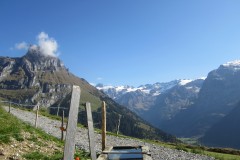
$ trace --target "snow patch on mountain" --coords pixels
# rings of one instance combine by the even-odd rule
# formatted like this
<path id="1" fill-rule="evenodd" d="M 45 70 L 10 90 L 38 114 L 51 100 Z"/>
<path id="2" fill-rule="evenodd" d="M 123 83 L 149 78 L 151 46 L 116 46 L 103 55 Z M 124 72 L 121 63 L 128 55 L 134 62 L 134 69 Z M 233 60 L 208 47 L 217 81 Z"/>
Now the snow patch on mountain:
<path id="1" fill-rule="evenodd" d="M 223 66 L 225 68 L 232 69 L 230 70 L 236 71 L 240 70 L 240 60 L 233 60 L 235 61 L 231 61 L 226 63 L 220 66 Z"/>
<path id="2" fill-rule="evenodd" d="M 185 85 L 193 81 L 194 80 L 186 79 L 182 79 L 184 80 L 180 80 L 179 85 Z"/>
<path id="3" fill-rule="evenodd" d="M 226 62 L 228 63 L 223 64 L 223 66 L 228 67 L 235 66 L 240 67 L 240 60 L 233 60 L 235 61 Z"/>
<path id="4" fill-rule="evenodd" d="M 157 96 L 171 88 L 179 84 L 180 80 L 174 80 L 174 81 L 162 83 L 149 84 L 143 85 L 138 86 L 140 87 L 136 87 L 125 85 L 126 86 L 120 85 L 122 86 L 116 86 L 106 85 L 100 84 L 96 85 L 96 88 L 103 91 L 104 92 L 109 96 L 114 99 L 118 98 L 123 95 L 127 93 L 142 92 L 140 93 L 145 94 L 151 96 Z"/>
<path id="5" fill-rule="evenodd" d="M 114 99 L 117 99 L 125 94 L 129 93 L 133 93 L 137 92 L 143 94 L 144 94 L 147 96 L 158 96 L 163 93 L 167 91 L 175 86 L 179 85 L 180 86 L 185 86 L 194 81 L 196 80 L 186 79 L 178 79 L 180 80 L 175 80 L 168 82 L 159 82 L 152 84 L 147 84 L 138 86 L 140 87 L 135 87 L 126 85 L 116 86 L 99 84 L 95 86 L 97 89 L 101 90 L 105 93 L 110 97 Z M 200 89 L 198 88 L 193 88 L 189 87 L 186 89 L 196 90 L 194 91 L 199 92 Z M 205 77 L 201 77 L 203 78 L 198 78 L 204 80 L 207 78 Z"/>

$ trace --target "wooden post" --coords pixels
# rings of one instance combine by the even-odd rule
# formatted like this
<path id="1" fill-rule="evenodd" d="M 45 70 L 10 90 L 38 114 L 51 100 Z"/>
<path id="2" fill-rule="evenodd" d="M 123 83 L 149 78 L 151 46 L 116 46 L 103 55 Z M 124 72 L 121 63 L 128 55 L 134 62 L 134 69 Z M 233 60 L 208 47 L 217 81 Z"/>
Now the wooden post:
<path id="1" fill-rule="evenodd" d="M 117 129 L 117 136 L 119 133 L 119 129 L 120 125 L 121 115 L 119 114 L 118 124 Z"/>
<path id="2" fill-rule="evenodd" d="M 35 122 L 35 126 L 37 129 L 38 121 L 38 117 L 39 105 L 37 105 L 36 115 Z"/>
<path id="3" fill-rule="evenodd" d="M 8 111 L 10 114 L 11 110 L 11 102 L 9 102 L 9 111 Z"/>
<path id="4" fill-rule="evenodd" d="M 104 100 L 102 103 L 102 152 L 106 147 L 106 104 Z"/>
<path id="5" fill-rule="evenodd" d="M 64 138 L 64 110 L 62 110 L 62 120 L 61 129 L 62 127 L 61 132 L 61 139 L 63 142 Z"/>
<path id="6" fill-rule="evenodd" d="M 88 128 L 89 144 L 89 149 L 91 154 L 91 158 L 92 160 L 96 160 L 96 155 L 95 146 L 94 133 L 93 122 L 92 118 L 91 105 L 88 101 L 86 104 L 87 118 L 88 124 Z"/>
<path id="7" fill-rule="evenodd" d="M 62 160 L 70 160 L 74 159 L 75 147 L 75 143 L 76 143 L 75 139 L 77 128 L 78 113 L 80 100 L 80 95 L 81 91 L 79 86 L 73 86 L 72 94 L 71 98 L 71 102 L 70 107 L 68 119 L 67 129 L 64 148 L 64 159 Z"/>
<path id="8" fill-rule="evenodd" d="M 57 107 L 57 116 L 59 116 L 59 104 Z"/>

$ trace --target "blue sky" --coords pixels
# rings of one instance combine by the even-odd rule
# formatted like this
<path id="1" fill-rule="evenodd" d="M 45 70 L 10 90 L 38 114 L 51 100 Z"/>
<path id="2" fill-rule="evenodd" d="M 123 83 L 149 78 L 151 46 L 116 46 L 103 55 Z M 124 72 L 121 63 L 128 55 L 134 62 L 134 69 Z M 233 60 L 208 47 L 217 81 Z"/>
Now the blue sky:
<path id="1" fill-rule="evenodd" d="M 27 52 L 24 49 L 20 50 L 16 48 L 16 44 L 23 42 L 30 44 L 36 44 L 38 35 L 43 32 L 57 41 L 59 57 L 69 69 L 73 73 L 80 77 L 84 78 L 91 83 L 100 83 L 116 85 L 130 85 L 137 86 L 141 84 L 160 82 L 165 82 L 176 79 L 192 79 L 204 76 L 207 76 L 208 72 L 217 68 L 220 64 L 240 58 L 240 0 L 234 0 L 136 0 L 74 0 L 70 1 L 54 0 L 43 0 L 39 1 L 27 0 L 0 0 L 0 56 L 21 57 Z"/>

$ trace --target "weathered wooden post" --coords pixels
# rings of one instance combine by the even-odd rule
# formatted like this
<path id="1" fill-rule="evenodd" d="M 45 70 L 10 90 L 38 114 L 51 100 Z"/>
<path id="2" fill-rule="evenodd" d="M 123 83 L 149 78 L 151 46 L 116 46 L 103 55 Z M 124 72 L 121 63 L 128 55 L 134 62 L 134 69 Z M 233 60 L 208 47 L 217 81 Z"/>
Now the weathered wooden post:
<path id="1" fill-rule="evenodd" d="M 57 116 L 59 116 L 59 104 L 57 107 Z"/>
<path id="2" fill-rule="evenodd" d="M 104 100 L 102 103 L 102 152 L 106 147 L 106 104 Z"/>
<path id="3" fill-rule="evenodd" d="M 95 145 L 94 133 L 93 122 L 92 118 L 91 105 L 88 101 L 86 104 L 87 117 L 88 125 L 89 144 L 89 149 L 91 154 L 91 158 L 92 160 L 96 160 L 96 156 Z"/>
<path id="4" fill-rule="evenodd" d="M 35 126 L 37 129 L 38 121 L 38 117 L 39 105 L 37 105 L 36 115 L 35 122 Z"/>
<path id="5" fill-rule="evenodd" d="M 63 142 L 64 138 L 64 110 L 62 110 L 62 118 L 61 131 L 61 139 Z"/>
<path id="6" fill-rule="evenodd" d="M 75 148 L 75 137 L 77 129 L 78 112 L 79 108 L 80 96 L 81 91 L 79 86 L 73 86 L 72 94 L 71 98 L 71 102 L 70 107 L 68 119 L 67 129 L 64 148 L 64 160 L 71 160 L 74 158 Z"/>
<path id="7" fill-rule="evenodd" d="M 8 111 L 10 114 L 11 110 L 11 102 L 9 102 L 9 111 Z"/>
<path id="8" fill-rule="evenodd" d="M 118 124 L 117 129 L 117 136 L 119 134 L 119 130 L 121 118 L 121 115 L 119 114 Z"/>

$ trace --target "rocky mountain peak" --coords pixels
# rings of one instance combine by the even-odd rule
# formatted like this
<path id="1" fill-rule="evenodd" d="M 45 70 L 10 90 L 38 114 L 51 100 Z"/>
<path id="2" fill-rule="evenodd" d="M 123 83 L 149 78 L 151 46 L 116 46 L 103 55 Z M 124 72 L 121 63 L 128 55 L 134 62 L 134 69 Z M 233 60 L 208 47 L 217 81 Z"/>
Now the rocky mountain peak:
<path id="1" fill-rule="evenodd" d="M 35 47 L 30 46 L 28 51 L 26 55 L 24 56 L 23 57 L 24 60 L 33 71 L 44 70 L 50 70 L 55 71 L 62 70 L 62 69 L 66 70 L 66 67 L 65 69 L 64 65 L 59 58 L 43 54 L 38 46 L 33 46 Z"/>

